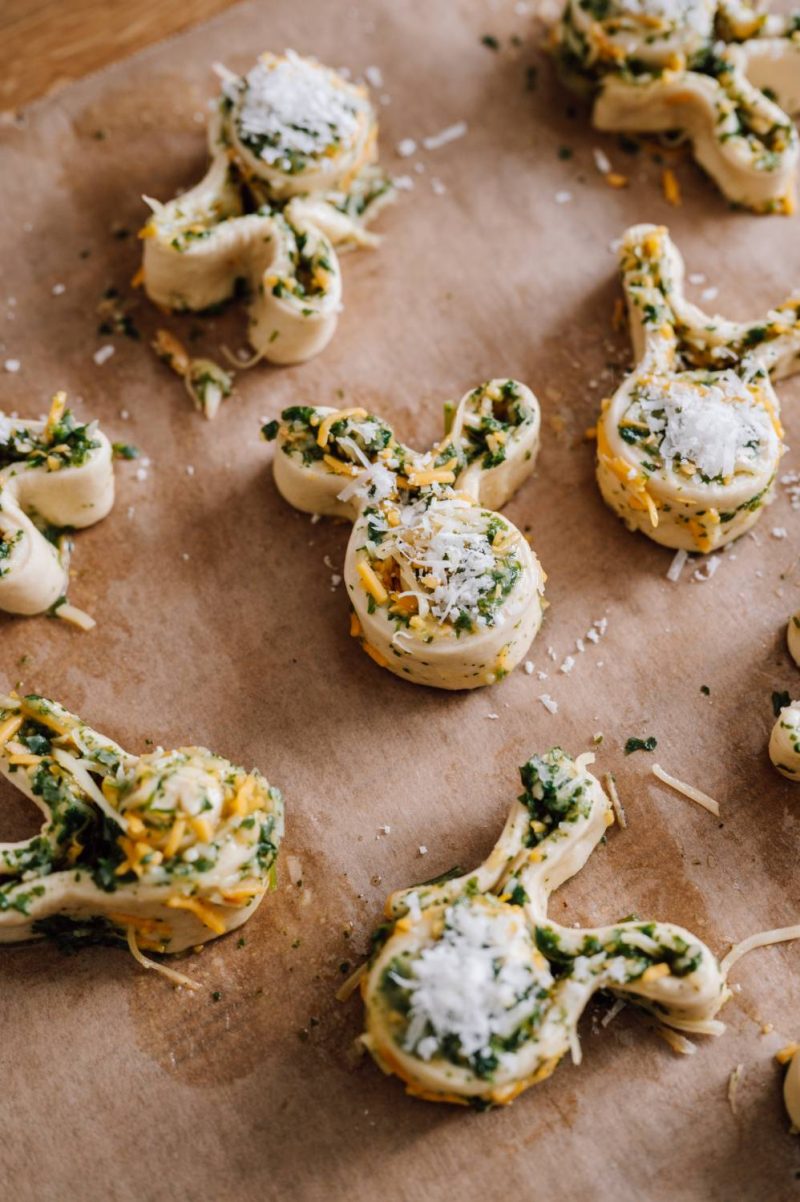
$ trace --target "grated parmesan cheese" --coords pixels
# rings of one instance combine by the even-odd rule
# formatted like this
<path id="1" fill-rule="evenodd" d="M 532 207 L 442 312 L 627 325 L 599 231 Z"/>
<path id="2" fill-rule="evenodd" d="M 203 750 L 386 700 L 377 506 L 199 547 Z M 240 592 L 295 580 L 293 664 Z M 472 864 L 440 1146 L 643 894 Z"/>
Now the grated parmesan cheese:
<path id="1" fill-rule="evenodd" d="M 393 527 L 386 526 L 381 542 L 368 545 L 371 553 L 377 561 L 393 558 L 399 566 L 405 588 L 397 595 L 416 597 L 421 618 L 431 615 L 439 622 L 455 621 L 461 614 L 466 614 L 477 629 L 502 621 L 502 615 L 493 613 L 492 601 L 498 594 L 497 571 L 519 564 L 513 545 L 500 557 L 486 536 L 491 514 L 457 498 L 425 498 L 402 508 L 400 525 Z M 371 519 L 372 526 L 383 528 L 377 516 Z"/>
<path id="2" fill-rule="evenodd" d="M 722 561 L 721 555 L 712 555 L 692 573 L 691 582 L 701 583 L 706 582 L 712 578 L 718 569 Z"/>
<path id="3" fill-rule="evenodd" d="M 684 549 L 679 549 L 675 555 L 666 574 L 668 580 L 674 583 L 678 581 L 680 577 L 688 556 L 688 552 Z"/>
<path id="4" fill-rule="evenodd" d="M 646 424 L 650 433 L 658 441 L 660 454 L 665 464 L 691 464 L 708 480 L 731 478 L 736 471 L 754 471 L 772 433 L 771 421 L 766 409 L 757 404 L 751 391 L 734 371 L 717 372 L 712 383 L 676 378 L 665 378 L 642 387 L 632 408 L 634 416 Z"/>
<path id="5" fill-rule="evenodd" d="M 595 147 L 592 152 L 595 165 L 598 172 L 603 175 L 608 175 L 612 170 L 612 165 L 608 157 L 602 149 Z"/>
<path id="6" fill-rule="evenodd" d="M 423 146 L 428 150 L 433 150 L 438 149 L 445 145 L 466 135 L 468 131 L 468 126 L 465 121 L 461 121 L 447 127 L 438 133 L 425 138 L 423 138 Z"/>
<path id="7" fill-rule="evenodd" d="M 394 981 L 411 994 L 404 1048 L 428 1061 L 439 1051 L 442 1040 L 455 1037 L 463 1057 L 492 1054 L 492 1038 L 508 1039 L 527 1024 L 535 1025 L 540 991 L 551 988 L 553 979 L 547 962 L 535 957 L 527 928 L 516 914 L 490 911 L 485 905 L 462 900 L 446 910 L 441 938 L 425 948 L 412 960 L 410 977 L 392 970 Z"/>
<path id="8" fill-rule="evenodd" d="M 257 141 L 259 158 L 284 170 L 292 170 L 292 156 L 310 158 L 323 157 L 331 146 L 339 148 L 353 140 L 359 128 L 358 98 L 352 89 L 344 87 L 335 72 L 303 59 L 290 49 L 283 58 L 257 64 L 245 77 L 243 90 L 240 81 L 223 85 L 223 92 L 234 100 L 241 94 L 241 102 L 236 117 L 237 130 L 243 141 Z"/>

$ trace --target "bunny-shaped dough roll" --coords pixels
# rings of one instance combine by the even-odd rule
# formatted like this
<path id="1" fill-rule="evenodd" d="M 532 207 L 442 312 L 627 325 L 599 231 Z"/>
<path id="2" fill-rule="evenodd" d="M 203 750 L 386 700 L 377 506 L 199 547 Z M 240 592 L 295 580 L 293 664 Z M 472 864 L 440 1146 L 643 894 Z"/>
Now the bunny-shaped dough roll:
<path id="1" fill-rule="evenodd" d="M 497 511 L 534 468 L 541 419 L 537 400 L 527 387 L 515 381 L 496 379 L 468 392 L 458 406 L 447 435 L 425 455 L 401 445 L 383 420 L 360 408 L 337 410 L 321 407 L 292 407 L 263 429 L 267 437 L 277 439 L 274 467 L 275 482 L 286 500 L 304 512 L 347 518 L 354 523 L 345 559 L 344 578 L 354 612 L 350 629 L 376 664 L 412 682 L 448 689 L 471 689 L 499 681 L 521 661 L 541 623 L 544 574 L 524 535 Z"/>

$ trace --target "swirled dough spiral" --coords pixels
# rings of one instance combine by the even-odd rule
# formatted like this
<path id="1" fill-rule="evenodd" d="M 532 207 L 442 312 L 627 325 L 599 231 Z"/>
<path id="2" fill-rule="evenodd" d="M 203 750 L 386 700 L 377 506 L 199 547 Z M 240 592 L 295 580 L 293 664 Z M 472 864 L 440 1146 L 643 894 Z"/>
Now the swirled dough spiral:
<path id="1" fill-rule="evenodd" d="M 77 945 L 88 942 L 123 943 L 132 936 L 138 948 L 173 953 L 201 944 L 241 925 L 253 914 L 271 884 L 283 826 L 283 805 L 280 793 L 256 770 L 249 773 L 202 747 L 156 750 L 140 756 L 129 753 L 58 704 L 38 696 L 0 698 L 0 773 L 43 812 L 45 820 L 40 833 L 29 840 L 0 846 L 0 944 L 47 937 Z"/>
<path id="2" fill-rule="evenodd" d="M 401 445 L 383 420 L 359 408 L 290 407 L 264 431 L 277 442 L 273 473 L 279 490 L 291 504 L 305 512 L 346 518 L 354 522 L 345 560 L 344 579 L 354 611 L 351 630 L 374 661 L 407 681 L 448 689 L 471 689 L 498 681 L 520 662 L 541 623 L 544 574 L 524 535 L 497 511 L 532 471 L 539 442 L 540 414 L 537 400 L 527 387 L 515 381 L 496 379 L 467 393 L 457 408 L 448 434 L 425 455 Z"/>
<path id="3" fill-rule="evenodd" d="M 784 450 L 779 401 L 771 381 L 796 371 L 800 361 L 800 297 L 794 297 L 769 311 L 761 321 L 740 323 L 707 314 L 686 300 L 683 293 L 684 264 L 665 227 L 638 225 L 625 232 L 619 251 L 636 366 L 610 399 L 603 402 L 597 426 L 597 480 L 604 499 L 632 531 L 637 529 L 664 546 L 698 552 L 712 552 L 751 528 L 773 497 L 777 468 Z"/>
<path id="4" fill-rule="evenodd" d="M 795 17 L 771 16 L 742 4 L 697 0 L 568 0 L 552 39 L 560 69 L 569 84 L 594 95 L 593 123 L 599 130 L 635 133 L 664 133 L 680 129 L 689 137 L 697 161 L 730 200 L 759 212 L 793 212 L 799 140 L 791 116 L 800 110 L 800 35 Z"/>
<path id="5" fill-rule="evenodd" d="M 201 311 L 224 302 L 242 285 L 248 293 L 249 339 L 258 356 L 278 364 L 299 363 L 319 353 L 332 337 L 341 307 L 341 272 L 334 246 L 375 245 L 365 226 L 392 195 L 391 185 L 377 164 L 377 121 L 366 91 L 320 63 L 289 51 L 284 55 L 265 53 L 243 78 L 223 71 L 222 97 L 209 125 L 210 165 L 204 178 L 193 189 L 165 204 L 148 199 L 154 213 L 144 229 L 143 281 L 148 296 L 160 306 L 175 310 Z"/>
<path id="6" fill-rule="evenodd" d="M 114 502 L 114 481 L 111 444 L 95 423 L 80 423 L 66 407 L 66 394 L 56 394 L 47 420 L 18 419 L 0 415 L 0 610 L 25 616 L 45 612 L 65 597 L 68 579 L 67 567 L 56 545 L 45 534 L 67 527 L 78 529 L 89 527 L 107 516 Z"/>
<path id="7" fill-rule="evenodd" d="M 376 947 L 361 983 L 366 1015 L 365 1045 L 381 1068 L 404 1079 L 409 1093 L 428 1100 L 483 1106 L 509 1103 L 525 1089 L 549 1076 L 568 1049 L 580 1060 L 577 1024 L 593 993 L 604 989 L 657 1015 L 660 1022 L 682 1031 L 717 1034 L 724 1028 L 713 1019 L 728 996 L 723 974 L 712 952 L 690 932 L 673 924 L 633 921 L 586 929 L 563 927 L 547 917 L 548 895 L 581 869 L 613 820 L 609 801 L 588 768 L 592 755 L 573 758 L 556 748 L 531 758 L 521 770 L 523 793 L 512 806 L 500 839 L 486 861 L 471 873 L 391 894 L 386 906 L 387 925 L 375 938 Z"/>

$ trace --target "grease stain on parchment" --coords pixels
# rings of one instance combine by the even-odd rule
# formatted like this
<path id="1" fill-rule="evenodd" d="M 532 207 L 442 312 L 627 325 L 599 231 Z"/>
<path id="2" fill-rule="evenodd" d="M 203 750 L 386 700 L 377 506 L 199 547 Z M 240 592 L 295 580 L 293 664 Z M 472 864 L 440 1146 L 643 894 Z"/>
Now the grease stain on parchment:
<path id="1" fill-rule="evenodd" d="M 359 1030 L 360 1012 L 356 1003 L 338 1003 L 335 994 L 344 977 L 344 965 L 355 967 L 363 949 L 353 947 L 343 932 L 361 928 L 370 906 L 326 853 L 311 849 L 307 840 L 300 838 L 302 878 L 287 868 L 293 849 L 284 845 L 279 862 L 279 886 L 274 894 L 267 895 L 254 917 L 239 930 L 205 946 L 201 953 L 171 960 L 170 964 L 202 984 L 201 991 L 172 990 L 168 984 L 143 972 L 131 982 L 129 1010 L 139 1051 L 159 1064 L 161 1068 L 186 1084 L 211 1087 L 243 1078 L 272 1061 L 280 1062 L 289 1045 L 308 1054 L 310 1071 L 320 1055 L 346 1069 L 350 1067 L 348 1053 Z M 326 912 L 321 914 L 315 903 L 315 894 L 325 875 Z"/>

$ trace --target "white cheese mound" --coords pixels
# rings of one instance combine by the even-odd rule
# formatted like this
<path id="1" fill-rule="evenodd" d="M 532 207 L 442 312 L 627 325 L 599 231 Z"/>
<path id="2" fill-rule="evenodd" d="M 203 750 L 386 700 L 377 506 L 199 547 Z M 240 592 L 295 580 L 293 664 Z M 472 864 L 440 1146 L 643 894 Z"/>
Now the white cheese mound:
<path id="1" fill-rule="evenodd" d="M 753 470 L 769 439 L 772 428 L 768 412 L 756 403 L 749 389 L 732 370 L 715 374 L 713 384 L 677 379 L 644 389 L 639 401 L 642 418 L 653 435 L 661 436 L 660 453 L 665 463 L 670 464 L 676 459 L 683 463 L 691 463 L 708 479 L 732 477 L 737 470 Z"/>
<path id="2" fill-rule="evenodd" d="M 409 1022 L 404 1041 L 405 1048 L 427 1061 L 435 1055 L 444 1037 L 457 1037 L 462 1055 L 491 1054 L 491 1037 L 508 1038 L 530 1017 L 539 1002 L 538 993 L 551 987 L 554 980 L 546 964 L 538 968 L 534 966 L 533 947 L 521 914 L 492 911 L 478 902 L 461 900 L 446 911 L 444 933 L 436 943 L 423 949 L 412 964 L 413 978 L 397 975 L 393 978 L 411 993 Z"/>
<path id="3" fill-rule="evenodd" d="M 696 0 L 614 0 L 612 15 L 623 15 L 646 24 L 655 19 L 662 22 L 662 27 L 688 29 L 705 35 L 709 33 L 710 17 L 710 5 Z"/>
<path id="4" fill-rule="evenodd" d="M 303 156 L 316 157 L 333 143 L 346 144 L 354 138 L 358 128 L 358 104 L 353 94 L 333 72 L 297 55 L 292 51 L 287 51 L 285 59 L 275 62 L 260 62 L 245 76 L 245 87 L 237 117 L 238 132 L 242 138 L 265 138 L 268 142 L 260 149 L 260 157 L 269 164 L 290 165 L 278 162 L 289 152 Z M 237 93 L 228 91 L 234 100 Z"/>
<path id="5" fill-rule="evenodd" d="M 407 594 L 416 596 L 422 617 L 430 613 L 441 623 L 455 620 L 461 612 L 466 612 L 475 626 L 480 627 L 499 621 L 499 615 L 482 614 L 478 607 L 498 587 L 492 575 L 498 566 L 498 557 L 486 534 L 487 514 L 466 501 L 451 498 L 435 499 L 403 507 L 400 526 L 390 530 L 374 551 L 378 558 L 393 557 L 399 565 Z"/>

